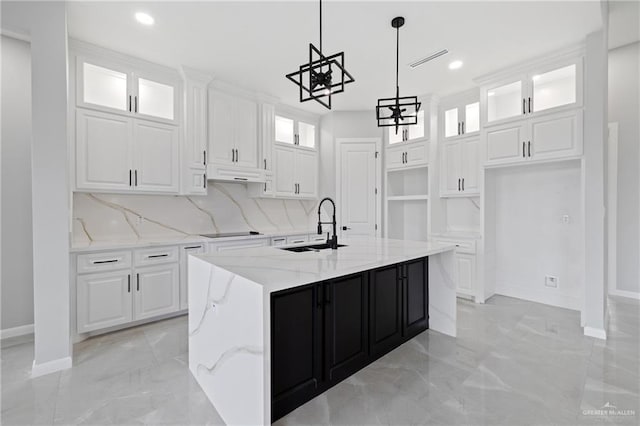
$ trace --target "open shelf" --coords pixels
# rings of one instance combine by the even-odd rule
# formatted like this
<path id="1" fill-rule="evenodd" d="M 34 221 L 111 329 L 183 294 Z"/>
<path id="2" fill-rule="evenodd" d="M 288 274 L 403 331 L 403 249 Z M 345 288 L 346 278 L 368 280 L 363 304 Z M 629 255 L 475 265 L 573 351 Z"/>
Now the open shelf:
<path id="1" fill-rule="evenodd" d="M 387 172 L 387 198 L 390 199 L 401 196 L 423 196 L 428 193 L 428 167 L 421 167 L 420 168 L 408 169 L 409 170 L 402 169 L 390 171 Z"/>
<path id="2" fill-rule="evenodd" d="M 411 201 L 424 200 L 428 200 L 430 196 L 426 195 L 405 195 L 403 196 L 391 196 L 387 197 L 388 202 L 389 201 Z"/>

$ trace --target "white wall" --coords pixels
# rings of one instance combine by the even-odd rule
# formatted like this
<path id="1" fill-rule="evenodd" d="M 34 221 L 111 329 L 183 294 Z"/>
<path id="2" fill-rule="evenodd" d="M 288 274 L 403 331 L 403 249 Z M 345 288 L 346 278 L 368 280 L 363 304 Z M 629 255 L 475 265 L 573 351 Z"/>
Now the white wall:
<path id="1" fill-rule="evenodd" d="M 494 193 L 495 200 L 490 212 L 496 225 L 493 238 L 495 242 L 495 289 L 496 293 L 580 311 L 582 305 L 584 286 L 582 279 L 582 252 L 581 248 L 583 227 L 582 221 L 580 188 L 581 172 L 580 162 L 572 161 L 520 167 L 495 169 L 488 172 L 488 189 Z M 558 277 L 558 288 L 545 287 L 546 275 Z M 562 218 L 568 216 L 568 223 Z"/>
<path id="2" fill-rule="evenodd" d="M 637 294 L 640 298 L 640 152 L 640 41 L 609 51 L 608 106 L 609 122 L 618 122 L 617 192 L 618 196 L 617 213 L 616 251 L 617 255 L 617 289 Z"/>
<path id="3" fill-rule="evenodd" d="M 31 56 L 29 43 L 2 35 L 1 42 L 2 82 L 1 89 L 2 111 L 2 168 L 1 188 L 2 204 L 2 275 L 1 296 L 2 304 L 1 329 L 5 330 L 33 324 L 33 275 L 31 201 Z"/>

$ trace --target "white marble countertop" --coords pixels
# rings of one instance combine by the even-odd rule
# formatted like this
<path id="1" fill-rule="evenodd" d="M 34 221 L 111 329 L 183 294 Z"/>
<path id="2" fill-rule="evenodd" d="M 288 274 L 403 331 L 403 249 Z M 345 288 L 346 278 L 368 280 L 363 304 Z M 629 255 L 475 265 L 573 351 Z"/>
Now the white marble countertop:
<path id="1" fill-rule="evenodd" d="M 112 240 L 103 240 L 88 242 L 73 242 L 70 247 L 70 253 L 106 250 L 129 249 L 159 246 L 202 243 L 223 242 L 253 239 L 258 239 L 285 236 L 292 236 L 316 233 L 314 230 L 290 230 L 284 231 L 262 233 L 258 235 L 248 235 L 231 237 L 213 238 L 208 238 L 197 235 L 187 235 L 179 237 L 171 237 L 143 238 L 132 240 L 124 240 L 120 239 Z"/>
<path id="2" fill-rule="evenodd" d="M 346 245 L 336 250 L 324 249 L 326 250 L 303 252 L 290 252 L 277 247 L 264 247 L 197 255 L 195 257 L 263 286 L 267 292 L 276 291 L 325 280 L 440 253 L 457 249 L 455 245 L 413 241 L 367 238 L 342 239 L 339 243 Z"/>

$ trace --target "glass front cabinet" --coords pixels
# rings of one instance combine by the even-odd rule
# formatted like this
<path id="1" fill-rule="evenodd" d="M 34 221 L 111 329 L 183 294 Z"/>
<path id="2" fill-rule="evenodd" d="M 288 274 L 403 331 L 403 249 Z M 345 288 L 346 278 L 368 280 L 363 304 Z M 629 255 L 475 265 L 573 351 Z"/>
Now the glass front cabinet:
<path id="1" fill-rule="evenodd" d="M 460 137 L 478 135 L 480 130 L 480 108 L 479 95 L 477 89 L 475 90 L 443 99 L 440 108 L 441 125 L 443 129 L 444 140 L 448 140 Z"/>
<path id="2" fill-rule="evenodd" d="M 482 113 L 482 120 L 485 126 L 495 125 L 518 119 L 526 118 L 545 113 L 558 112 L 573 108 L 582 106 L 583 67 L 581 57 L 535 68 L 527 73 L 497 81 L 482 88 L 481 96 L 486 106 Z M 452 127 L 450 131 L 456 130 Z"/>
<path id="3" fill-rule="evenodd" d="M 405 142 L 427 141 L 429 137 L 429 120 L 428 116 L 425 112 L 429 107 L 428 102 L 423 101 L 417 116 L 417 124 L 413 125 L 406 125 L 404 126 L 400 125 L 397 130 L 395 126 L 387 127 L 387 141 L 388 145 L 392 145 Z"/>

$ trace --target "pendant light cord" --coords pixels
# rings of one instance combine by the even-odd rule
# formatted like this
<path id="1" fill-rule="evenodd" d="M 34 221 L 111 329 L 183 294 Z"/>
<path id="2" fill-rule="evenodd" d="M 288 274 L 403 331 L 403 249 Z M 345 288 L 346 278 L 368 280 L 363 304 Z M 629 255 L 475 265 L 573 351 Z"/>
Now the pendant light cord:
<path id="1" fill-rule="evenodd" d="M 399 89 L 398 79 L 399 69 L 399 27 L 396 28 L 397 32 L 397 42 L 396 65 L 396 85 L 398 91 Z"/>
<path id="2" fill-rule="evenodd" d="M 320 47 L 320 51 L 322 54 L 322 0 L 319 0 L 319 7 L 320 25 L 319 31 L 320 37 L 320 43 L 319 41 Z"/>

